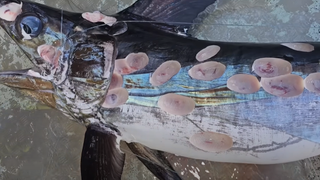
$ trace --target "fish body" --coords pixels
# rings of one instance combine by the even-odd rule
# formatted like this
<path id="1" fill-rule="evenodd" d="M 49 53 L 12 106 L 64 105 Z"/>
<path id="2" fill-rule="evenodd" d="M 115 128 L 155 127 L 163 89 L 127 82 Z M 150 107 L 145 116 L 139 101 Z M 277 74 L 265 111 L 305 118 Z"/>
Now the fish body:
<path id="1" fill-rule="evenodd" d="M 318 109 L 314 107 L 319 101 L 319 97 L 306 89 L 301 96 L 290 98 L 280 98 L 270 94 L 261 88 L 258 92 L 251 94 L 242 94 L 226 89 L 226 81 L 235 74 L 253 74 L 252 65 L 257 58 L 272 57 L 288 60 L 293 66 L 293 74 L 306 78 L 310 73 L 319 71 L 319 43 L 308 43 L 315 47 L 315 51 L 309 52 L 296 51 L 278 43 L 243 43 L 215 42 L 200 40 L 190 37 L 182 36 L 177 33 L 159 31 L 157 27 L 151 24 L 137 23 L 128 23 L 128 32 L 117 37 L 119 50 L 117 59 L 124 58 L 131 52 L 146 52 L 150 59 L 149 64 L 142 70 L 123 76 L 123 87 L 129 90 L 129 97 L 127 103 L 116 110 L 109 112 L 105 110 L 105 120 L 109 117 L 118 128 L 122 129 L 124 140 L 131 142 L 139 142 L 151 148 L 169 152 L 179 155 L 200 159 L 209 159 L 213 161 L 248 163 L 267 164 L 287 162 L 300 159 L 307 154 L 314 155 L 319 153 L 313 150 L 315 144 L 300 138 L 309 137 L 313 142 L 318 142 L 317 137 L 312 135 L 314 132 L 309 130 L 315 127 L 304 125 L 305 132 L 300 132 L 296 129 L 301 123 L 301 119 L 305 119 L 305 114 L 318 114 Z M 194 59 L 196 55 L 201 49 L 211 45 L 217 45 L 222 49 L 211 59 L 226 65 L 226 71 L 220 78 L 212 81 L 200 81 L 192 78 L 187 74 L 191 67 L 201 63 Z M 223 133 L 231 135 L 234 140 L 234 145 L 229 151 L 213 154 L 191 147 L 187 137 L 203 130 Z M 169 93 L 175 93 L 193 98 L 196 102 L 196 108 L 191 114 L 182 117 L 172 116 L 158 108 L 157 103 L 160 96 Z M 177 60 L 182 66 L 181 70 L 169 81 L 159 87 L 152 86 L 149 81 L 152 74 L 159 66 L 167 60 Z M 302 155 L 298 147 L 302 144 L 313 149 Z M 290 149 L 297 159 L 283 155 Z M 169 143 L 159 143 L 164 141 Z"/>
<path id="2" fill-rule="evenodd" d="M 46 101 L 38 97 L 43 102 L 61 111 L 72 119 L 89 127 L 88 133 L 95 130 L 94 125 L 100 126 L 94 136 L 116 141 L 137 142 L 152 149 L 164 151 L 191 158 L 224 162 L 267 164 L 289 162 L 320 154 L 319 146 L 312 142 L 320 142 L 317 120 L 319 96 L 305 88 L 297 97 L 278 97 L 262 88 L 255 92 L 249 94 L 232 91 L 226 82 L 236 74 L 247 74 L 262 79 L 251 68 L 258 58 L 277 58 L 288 62 L 292 67 L 292 74 L 305 78 L 310 74 L 319 71 L 320 43 L 302 43 L 313 48 L 306 51 L 294 49 L 282 44 L 271 44 L 218 42 L 199 40 L 188 35 L 181 28 L 168 24 L 156 22 L 148 10 L 142 11 L 143 2 L 139 1 L 130 8 L 114 15 L 106 17 L 100 14 L 94 14 L 105 18 L 98 22 L 86 19 L 84 14 L 67 12 L 30 2 L 1 1 L 1 9 L 14 2 L 16 18 L 9 17 L 2 15 L 1 25 L 15 40 L 33 62 L 37 68 L 13 72 L 1 72 L 1 82 L 9 86 L 45 93 L 48 97 Z M 191 112 L 181 115 L 173 115 L 159 105 L 160 98 L 170 94 L 178 95 L 189 102 L 195 102 Z M 209 81 L 196 79 L 190 72 L 195 67 L 208 62 L 218 62 L 223 71 L 221 76 Z M 170 61 L 179 64 L 178 71 L 164 82 L 158 85 L 152 84 L 153 76 L 163 64 Z M 107 108 L 102 105 L 109 100 L 113 102 L 117 98 L 125 97 L 125 93 L 118 95 L 120 89 L 110 96 L 112 79 L 118 67 L 123 80 L 118 88 L 127 92 L 127 99 L 117 107 Z M 124 72 L 117 63 L 127 60 L 131 53 L 147 55 L 148 61 L 144 67 Z M 202 141 L 212 148 L 211 138 L 224 139 L 217 143 L 223 151 L 213 152 L 204 150 Z M 219 48 L 215 54 L 203 61 L 196 56 L 207 47 Z M 28 77 L 36 86 L 28 86 L 22 83 Z M 53 86 L 40 86 L 49 82 Z M 191 141 L 199 136 L 200 140 Z M 117 153 L 113 153 L 114 156 L 122 156 Z M 150 15 L 143 18 L 143 14 Z M 169 63 L 169 67 L 175 66 Z"/>

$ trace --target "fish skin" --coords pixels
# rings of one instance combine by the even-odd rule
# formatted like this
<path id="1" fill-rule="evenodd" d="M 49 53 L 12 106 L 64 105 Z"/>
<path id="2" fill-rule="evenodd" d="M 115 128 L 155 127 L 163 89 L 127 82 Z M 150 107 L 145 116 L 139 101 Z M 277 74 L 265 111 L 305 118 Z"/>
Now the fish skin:
<path id="1" fill-rule="evenodd" d="M 167 27 L 172 27 L 171 25 L 152 23 L 137 22 L 127 22 L 127 31 L 112 38 L 109 34 L 112 28 L 107 26 L 93 28 L 85 32 L 75 32 L 73 27 L 77 26 L 85 29 L 99 25 L 99 24 L 81 20 L 81 14 L 77 13 L 63 12 L 64 23 L 59 23 L 61 19 L 61 13 L 53 8 L 48 7 L 34 3 L 30 3 L 30 7 L 25 3 L 23 7 L 25 11 L 31 11 L 44 13 L 43 9 L 46 8 L 46 21 L 51 21 L 58 27 L 49 26 L 45 34 L 36 38 L 39 39 L 46 39 L 45 37 L 56 34 L 55 39 L 50 39 L 44 44 L 49 44 L 60 39 L 62 37 L 67 39 L 64 49 L 64 61 L 77 58 L 71 56 L 76 51 L 86 51 L 81 47 L 78 49 L 66 49 L 67 46 L 76 46 L 82 43 L 91 44 L 95 44 L 97 40 L 104 37 L 108 37 L 105 41 L 114 38 L 114 46 L 117 46 L 117 59 L 124 58 L 129 54 L 133 52 L 144 52 L 148 55 L 150 62 L 145 68 L 124 77 L 125 81 L 124 87 L 128 88 L 130 97 L 157 97 L 160 95 L 168 93 L 185 93 L 187 96 L 195 92 L 204 91 L 224 87 L 226 80 L 231 74 L 246 73 L 252 73 L 250 67 L 254 60 L 263 57 L 275 57 L 287 59 L 292 63 L 294 69 L 297 69 L 296 73 L 304 75 L 308 74 L 309 69 L 298 68 L 312 64 L 317 64 L 320 58 L 319 43 L 308 43 L 315 47 L 315 50 L 309 53 L 300 52 L 290 49 L 279 44 L 238 43 L 205 41 L 179 35 L 176 32 L 168 30 L 164 31 Z M 200 63 L 194 58 L 196 53 L 210 45 L 217 45 L 222 48 L 215 57 L 208 59 L 227 65 L 227 70 L 222 78 L 216 81 L 208 83 L 206 82 L 192 79 L 185 74 L 192 66 Z M 157 67 L 164 62 L 172 59 L 177 61 L 182 65 L 182 69 L 172 80 L 160 88 L 152 87 L 148 81 L 149 74 L 155 71 Z M 21 37 L 15 37 L 16 41 L 25 52 L 33 52 L 28 54 L 36 65 L 39 57 L 34 49 L 41 44 L 25 44 Z M 113 17 L 117 17 L 118 21 L 133 20 L 137 20 L 140 16 L 132 14 L 126 11 L 123 11 Z M 15 31 L 13 23 L 6 23 L 2 25 L 9 34 Z M 77 74 L 68 74 L 75 78 L 94 78 Z M 258 98 L 263 98 L 270 97 L 268 94 L 261 92 Z M 68 70 L 73 73 L 76 71 L 82 72 L 83 65 L 76 70 L 72 69 Z M 130 82 L 134 82 L 134 87 L 142 87 L 140 88 L 129 88 Z M 237 93 L 228 92 L 232 94 L 226 97 L 235 97 Z M 96 55 L 100 62 L 103 56 Z M 103 88 L 107 89 L 109 83 L 104 84 L 108 84 Z M 78 63 L 73 60 L 69 63 Z M 249 95 L 247 100 L 252 100 Z M 180 82 L 177 87 L 173 86 Z M 60 31 L 62 25 L 63 32 Z M 101 78 L 101 73 L 98 77 L 96 78 Z M 96 32 L 103 33 L 98 35 Z M 13 35 L 19 33 L 16 31 Z M 82 37 L 86 35 L 86 39 Z M 68 36 L 73 38 L 65 38 Z M 93 46 L 90 48 L 97 48 Z M 38 42 L 44 43 L 39 40 Z"/>
<path id="2" fill-rule="evenodd" d="M 131 97 L 138 96 L 144 96 L 131 104 L 141 101 L 142 98 L 156 97 L 169 92 L 175 92 L 184 93 L 188 95 L 201 90 L 210 90 L 219 87 L 223 87 L 223 82 L 201 89 L 196 89 L 199 87 L 189 88 L 182 90 L 172 90 L 170 85 L 157 89 L 150 87 L 152 94 L 148 95 L 140 90 L 146 88 L 145 84 L 149 73 L 153 72 L 162 62 L 172 59 L 178 60 L 186 71 L 193 65 L 198 63 L 194 58 L 196 53 L 203 48 L 209 45 L 219 45 L 222 49 L 212 60 L 216 60 L 226 65 L 229 70 L 225 74 L 234 74 L 242 72 L 250 73 L 250 66 L 255 59 L 262 57 L 275 57 L 288 58 L 294 66 L 295 72 L 304 76 L 312 69 L 302 69 L 305 65 L 317 65 L 319 58 L 319 43 L 310 43 L 315 46 L 315 51 L 308 53 L 297 52 L 277 44 L 261 44 L 239 43 L 234 43 L 214 42 L 197 40 L 193 38 L 184 36 L 178 35 L 173 32 L 159 28 L 159 25 L 151 23 L 147 24 L 143 23 L 127 23 L 128 29 L 126 32 L 115 37 L 115 41 L 117 41 L 118 45 L 113 44 L 119 49 L 117 58 L 123 58 L 128 54 L 134 52 L 140 52 L 146 50 L 151 62 L 146 68 L 131 75 L 127 75 L 128 79 L 132 79 L 136 75 L 145 75 L 141 81 L 132 81 L 138 83 L 142 82 L 138 89 L 136 94 L 129 88 Z M 67 107 L 66 100 L 58 100 L 62 102 L 59 109 L 72 116 L 77 113 L 70 108 L 66 110 L 60 107 Z M 84 27 L 95 26 L 93 23 L 86 22 L 82 24 Z M 65 19 L 76 17 L 76 14 L 72 14 L 68 17 L 69 13 L 65 13 Z M 118 17 L 120 20 L 127 19 L 124 14 L 119 13 Z M 76 119 L 81 119 L 81 122 L 88 123 L 80 114 Z M 101 32 L 108 31 L 108 29 L 98 28 L 94 30 Z M 269 96 L 261 92 L 263 95 L 257 97 L 257 99 L 265 98 Z M 58 99 L 65 99 L 62 94 L 58 92 Z M 226 97 L 233 98 L 235 93 L 228 91 L 227 92 L 233 94 Z M 245 99 L 249 102 L 256 99 L 249 97 Z M 199 85 L 202 81 L 197 81 L 191 84 Z M 238 103 L 237 99 L 231 102 L 231 104 Z M 82 78 L 91 78 L 89 77 L 81 77 L 81 82 L 85 82 Z M 71 21 L 65 23 L 71 27 Z M 104 122 L 105 118 L 99 122 L 111 125 Z M 97 40 L 102 36 L 95 35 Z M 74 78 L 79 82 L 80 81 L 78 76 Z M 111 110 L 106 113 L 108 114 L 115 112 Z M 142 40 L 138 38 L 142 36 L 146 38 Z M 102 109 L 100 110 L 105 114 L 106 110 Z M 80 33 L 75 37 L 82 37 Z M 110 36 L 106 32 L 103 36 Z M 170 26 L 162 25 L 166 28 Z M 150 46 L 155 48 L 145 48 Z M 187 77 L 185 74 L 181 77 Z M 107 90 L 107 81 L 105 87 Z M 191 86 L 186 84 L 185 87 Z M 319 67 L 315 66 L 315 70 Z M 147 29 L 152 31 L 145 31 Z M 69 32 L 65 34 L 71 34 Z M 94 36 L 88 36 L 91 38 Z"/>

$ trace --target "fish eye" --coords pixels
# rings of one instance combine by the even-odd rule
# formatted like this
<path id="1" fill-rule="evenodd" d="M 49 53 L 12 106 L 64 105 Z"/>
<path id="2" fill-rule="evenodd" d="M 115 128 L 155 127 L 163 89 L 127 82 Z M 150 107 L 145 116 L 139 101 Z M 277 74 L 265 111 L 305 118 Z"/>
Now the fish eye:
<path id="1" fill-rule="evenodd" d="M 30 39 L 39 35 L 42 30 L 43 26 L 42 22 L 41 21 L 38 17 L 34 16 L 25 16 L 27 17 L 23 17 L 20 22 L 21 33 L 24 37 L 24 39 Z"/>

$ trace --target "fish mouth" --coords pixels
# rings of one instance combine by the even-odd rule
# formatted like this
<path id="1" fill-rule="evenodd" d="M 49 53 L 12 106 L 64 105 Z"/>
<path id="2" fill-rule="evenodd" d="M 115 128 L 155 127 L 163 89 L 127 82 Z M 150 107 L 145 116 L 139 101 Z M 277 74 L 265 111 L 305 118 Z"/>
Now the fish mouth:
<path id="1" fill-rule="evenodd" d="M 54 84 L 51 82 L 47 80 L 37 77 L 32 76 L 31 77 L 30 72 L 35 72 L 37 71 L 33 68 L 29 68 L 29 69 L 18 70 L 12 71 L 4 71 L 0 72 L 0 83 L 14 89 L 19 91 L 22 93 L 32 97 L 37 101 L 38 101 L 50 107 L 55 108 L 56 108 L 56 99 L 54 93 Z"/>
<path id="2" fill-rule="evenodd" d="M 39 77 L 32 76 L 31 74 L 37 73 L 35 69 L 33 68 L 30 68 L 26 69 L 11 71 L 4 71 L 0 72 L 0 83 L 13 88 L 23 89 L 35 91 L 45 91 L 49 92 L 52 91 L 53 93 L 54 86 L 52 82 L 41 78 Z"/>

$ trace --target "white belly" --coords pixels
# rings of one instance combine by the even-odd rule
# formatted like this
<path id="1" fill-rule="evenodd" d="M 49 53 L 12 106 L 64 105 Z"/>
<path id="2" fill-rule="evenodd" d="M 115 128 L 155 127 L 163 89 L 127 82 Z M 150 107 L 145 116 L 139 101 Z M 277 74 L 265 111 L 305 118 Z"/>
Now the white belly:
<path id="1" fill-rule="evenodd" d="M 271 129 L 258 124 L 250 122 L 242 123 L 228 123 L 228 121 L 219 119 L 211 115 L 213 111 L 212 107 L 200 108 L 196 108 L 193 113 L 185 117 L 169 115 L 157 108 L 146 107 L 127 105 L 121 106 L 121 114 L 117 121 L 114 123 L 122 133 L 122 139 L 128 142 L 138 142 L 150 148 L 163 151 L 190 158 L 222 162 L 244 163 L 265 164 L 269 164 L 282 163 L 299 160 L 320 154 L 320 147 L 318 144 L 292 136 L 280 131 Z M 201 129 L 208 131 L 218 132 L 226 134 L 232 137 L 234 143 L 232 148 L 224 152 L 216 153 L 210 152 L 206 152 L 195 147 L 189 143 L 189 137 L 196 133 L 201 132 Z"/>

